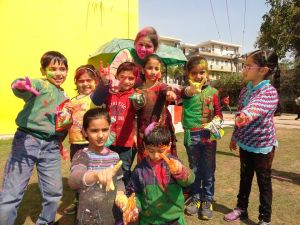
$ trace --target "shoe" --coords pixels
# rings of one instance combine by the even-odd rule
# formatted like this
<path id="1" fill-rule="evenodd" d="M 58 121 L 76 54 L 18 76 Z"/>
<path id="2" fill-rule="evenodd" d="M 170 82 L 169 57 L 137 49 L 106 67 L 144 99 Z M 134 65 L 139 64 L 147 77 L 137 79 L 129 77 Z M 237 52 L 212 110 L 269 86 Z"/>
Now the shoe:
<path id="1" fill-rule="evenodd" d="M 213 207 L 211 202 L 207 201 L 206 202 L 202 202 L 202 205 L 200 213 L 200 218 L 204 220 L 208 220 L 212 219 L 213 215 Z"/>
<path id="2" fill-rule="evenodd" d="M 189 215 L 194 215 L 198 214 L 199 210 L 201 207 L 201 202 L 199 200 L 193 199 L 192 199 L 188 205 L 186 207 L 185 212 Z"/>
<path id="3" fill-rule="evenodd" d="M 266 222 L 262 220 L 260 221 L 259 221 L 258 225 L 270 225 L 271 223 L 270 222 Z"/>
<path id="4" fill-rule="evenodd" d="M 247 211 L 243 210 L 239 208 L 235 208 L 233 211 L 225 215 L 224 216 L 223 218 L 224 220 L 229 222 L 234 221 L 239 219 L 244 220 L 242 219 L 246 219 L 248 218 L 248 214 Z"/>
<path id="5" fill-rule="evenodd" d="M 64 214 L 68 215 L 72 215 L 76 214 L 77 210 L 77 204 L 75 203 L 70 204 L 67 208 L 65 208 L 63 212 L 64 212 Z"/>

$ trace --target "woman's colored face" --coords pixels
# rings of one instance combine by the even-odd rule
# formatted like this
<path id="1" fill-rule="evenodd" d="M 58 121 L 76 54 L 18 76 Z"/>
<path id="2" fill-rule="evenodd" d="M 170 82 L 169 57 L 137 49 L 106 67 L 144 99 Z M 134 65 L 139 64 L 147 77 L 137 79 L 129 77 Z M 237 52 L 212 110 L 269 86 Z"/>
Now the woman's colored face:
<path id="1" fill-rule="evenodd" d="M 194 82 L 201 82 L 204 77 L 207 78 L 208 78 L 208 74 L 205 66 L 199 63 L 198 65 L 193 67 L 190 72 L 189 75 L 189 79 Z"/>
<path id="2" fill-rule="evenodd" d="M 146 64 L 144 69 L 144 73 L 146 78 L 146 80 L 150 81 L 155 82 L 161 77 L 161 65 L 159 61 L 155 59 L 151 58 Z"/>
<path id="3" fill-rule="evenodd" d="M 135 47 L 137 54 L 139 58 L 144 59 L 145 57 L 154 53 L 154 46 L 149 37 L 145 36 L 143 37 L 142 37 L 135 43 Z"/>
<path id="4" fill-rule="evenodd" d="M 92 93 L 95 89 L 96 85 L 96 81 L 87 73 L 84 73 L 76 80 L 76 84 L 77 88 L 79 94 L 88 95 Z"/>

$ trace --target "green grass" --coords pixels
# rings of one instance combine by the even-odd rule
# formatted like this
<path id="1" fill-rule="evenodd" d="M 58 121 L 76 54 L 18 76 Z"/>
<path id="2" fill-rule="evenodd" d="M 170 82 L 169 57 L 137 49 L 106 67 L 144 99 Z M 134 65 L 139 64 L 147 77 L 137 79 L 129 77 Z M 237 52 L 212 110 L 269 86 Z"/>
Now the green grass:
<path id="1" fill-rule="evenodd" d="M 292 130 L 281 128 L 277 130 L 277 134 L 279 141 L 279 147 L 276 151 L 273 163 L 273 204 L 272 225 L 294 225 L 299 224 L 300 218 L 300 187 L 300 142 L 298 141 L 300 134 L 300 130 Z M 214 219 L 210 221 L 199 221 L 199 218 L 186 216 L 187 225 L 205 224 L 210 225 L 229 224 L 222 219 L 224 214 L 228 212 L 235 206 L 239 183 L 239 158 L 237 153 L 231 153 L 228 149 L 229 142 L 232 130 L 227 127 L 226 134 L 222 140 L 218 142 L 217 155 L 217 164 L 215 190 Z M 41 200 L 38 187 L 36 172 L 34 172 L 29 185 L 19 209 L 16 225 L 24 224 L 29 225 L 34 224 L 41 209 Z M 58 211 L 57 218 L 61 224 L 68 225 L 74 224 L 74 216 L 64 216 L 62 211 L 72 200 L 73 196 L 73 192 L 67 185 L 67 179 L 69 172 L 70 162 L 63 162 L 63 168 L 62 168 L 64 188 L 64 194 Z M 230 224 L 246 224 L 253 225 L 257 223 L 258 209 L 259 204 L 257 183 L 255 178 L 253 183 L 249 206 L 249 220 L 245 221 L 237 222 Z M 2 183 L 3 171 L 6 160 L 10 152 L 11 140 L 0 141 L 0 167 L 2 168 L 0 172 L 0 178 Z M 178 134 L 178 148 L 179 156 L 187 165 L 187 157 L 182 142 L 183 134 Z"/>

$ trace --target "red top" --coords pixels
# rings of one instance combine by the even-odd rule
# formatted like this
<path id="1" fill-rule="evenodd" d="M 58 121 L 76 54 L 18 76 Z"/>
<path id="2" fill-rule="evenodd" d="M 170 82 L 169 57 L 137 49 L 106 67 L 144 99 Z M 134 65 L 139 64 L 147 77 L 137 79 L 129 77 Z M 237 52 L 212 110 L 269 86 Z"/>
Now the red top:
<path id="1" fill-rule="evenodd" d="M 112 120 L 116 120 L 111 125 L 111 131 L 116 133 L 116 137 L 115 141 L 112 145 L 119 146 L 128 147 L 132 147 L 134 138 L 135 130 L 134 124 L 135 118 L 135 113 L 136 111 L 129 98 L 134 92 L 133 88 L 125 92 L 113 93 L 115 94 L 109 93 L 109 94 L 105 102 L 108 108 L 108 111 L 110 115 Z"/>

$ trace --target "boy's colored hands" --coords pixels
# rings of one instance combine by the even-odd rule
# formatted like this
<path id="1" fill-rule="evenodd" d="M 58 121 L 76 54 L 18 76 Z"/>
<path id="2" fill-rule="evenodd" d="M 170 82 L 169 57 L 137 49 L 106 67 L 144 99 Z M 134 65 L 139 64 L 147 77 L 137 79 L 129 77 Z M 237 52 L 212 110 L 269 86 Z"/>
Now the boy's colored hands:
<path id="1" fill-rule="evenodd" d="M 204 77 L 201 81 L 202 82 L 195 82 L 191 80 L 189 80 L 190 85 L 189 88 L 189 92 L 193 94 L 197 94 L 201 92 L 202 91 L 202 87 L 207 81 L 208 80 Z"/>
<path id="2" fill-rule="evenodd" d="M 14 89 L 22 90 L 30 92 L 36 96 L 39 96 L 40 95 L 40 91 L 39 93 L 33 86 L 32 88 L 30 80 L 28 77 L 25 77 L 25 80 L 19 80 L 15 82 L 12 86 L 13 90 Z"/>
<path id="3" fill-rule="evenodd" d="M 124 225 L 128 225 L 131 222 L 135 222 L 138 218 L 138 210 L 136 206 L 135 199 L 135 193 L 132 193 L 128 200 L 126 207 L 123 210 L 122 208 L 123 214 L 123 221 Z"/>
<path id="4" fill-rule="evenodd" d="M 170 171 L 172 175 L 177 175 L 182 173 L 183 167 L 183 166 L 180 161 L 177 160 L 172 158 L 169 159 L 164 153 L 160 153 L 161 158 L 163 158 L 169 167 Z"/>
<path id="5" fill-rule="evenodd" d="M 110 85 L 110 89 L 113 93 L 117 93 L 119 91 L 120 81 L 115 78 L 115 76 L 111 75 L 110 72 L 110 67 L 109 63 L 107 67 L 102 66 L 104 65 L 103 64 L 102 60 L 100 60 L 99 71 L 100 77 L 103 82 L 103 83 L 108 84 Z"/>

